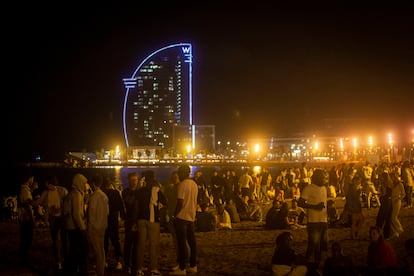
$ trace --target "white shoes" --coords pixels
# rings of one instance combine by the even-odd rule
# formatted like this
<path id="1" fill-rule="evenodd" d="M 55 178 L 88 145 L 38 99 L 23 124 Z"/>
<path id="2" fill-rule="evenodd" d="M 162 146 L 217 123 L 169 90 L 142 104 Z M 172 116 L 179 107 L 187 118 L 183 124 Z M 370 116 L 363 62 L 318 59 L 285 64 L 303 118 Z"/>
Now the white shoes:
<path id="1" fill-rule="evenodd" d="M 191 267 L 189 267 L 186 269 L 181 270 L 179 266 L 180 265 L 176 265 L 176 266 L 172 268 L 170 273 L 168 274 L 171 275 L 187 275 L 187 271 L 189 273 L 197 273 L 197 266 Z"/>
<path id="2" fill-rule="evenodd" d="M 169 273 L 169 275 L 186 275 L 186 269 L 182 269 L 182 271 L 179 267 L 177 270 L 174 270 Z"/>

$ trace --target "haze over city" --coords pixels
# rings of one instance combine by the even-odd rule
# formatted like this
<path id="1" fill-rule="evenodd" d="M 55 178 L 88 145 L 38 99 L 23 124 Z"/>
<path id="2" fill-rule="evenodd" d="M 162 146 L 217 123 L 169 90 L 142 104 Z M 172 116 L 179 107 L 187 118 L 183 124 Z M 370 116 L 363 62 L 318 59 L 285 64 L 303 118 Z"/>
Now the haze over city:
<path id="1" fill-rule="evenodd" d="M 397 139 L 411 139 L 410 134 L 414 126 L 413 95 L 414 77 L 414 12 L 411 6 L 397 6 L 390 3 L 386 6 L 341 6 L 337 5 L 318 7 L 257 6 L 236 7 L 202 4 L 190 6 L 156 5 L 82 8 L 78 7 L 23 8 L 10 10 L 14 16 L 6 26 L 6 55 L 13 109 L 6 113 L 13 135 L 8 135 L 8 148 L 22 160 L 31 160 L 36 154 L 47 160 L 61 160 L 67 151 L 94 151 L 101 148 L 107 149 L 125 143 L 122 132 L 122 107 L 125 90 L 121 79 L 130 76 L 139 63 L 153 51 L 171 43 L 186 42 L 193 44 L 193 60 L 194 124 L 216 125 L 216 140 L 242 140 L 254 137 L 287 137 L 305 133 L 324 135 L 324 119 L 355 119 L 363 123 L 337 135 L 384 135 L 391 130 Z"/>

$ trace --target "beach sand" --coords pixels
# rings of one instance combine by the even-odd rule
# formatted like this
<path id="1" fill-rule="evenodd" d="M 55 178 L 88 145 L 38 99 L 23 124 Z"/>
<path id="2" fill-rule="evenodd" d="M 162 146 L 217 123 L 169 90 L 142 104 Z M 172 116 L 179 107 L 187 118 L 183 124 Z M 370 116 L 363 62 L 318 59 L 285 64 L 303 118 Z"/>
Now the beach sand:
<path id="1" fill-rule="evenodd" d="M 198 256 L 198 275 L 271 275 L 271 260 L 275 245 L 275 237 L 284 230 L 269 230 L 265 228 L 263 223 L 248 221 L 233 224 L 233 229 L 202 233 L 196 233 Z M 52 261 L 51 254 L 49 233 L 47 229 L 38 228 L 35 232 L 31 255 L 34 266 L 33 270 L 19 268 L 17 255 L 18 241 L 18 224 L 11 222 L 0 222 L 0 239 L 0 275 L 56 275 L 50 265 Z M 333 241 L 340 241 L 344 248 L 344 253 L 353 257 L 355 265 L 364 265 L 366 261 L 368 242 L 368 228 L 374 224 L 378 209 L 364 209 L 365 220 L 360 239 L 356 240 L 350 240 L 350 228 L 330 228 L 328 233 L 330 245 Z M 406 239 L 414 237 L 414 208 L 405 208 L 400 211 L 400 219 L 405 231 L 399 238 L 389 240 L 400 259 L 405 254 L 404 243 Z M 174 266 L 176 257 L 172 240 L 169 233 L 161 233 L 161 249 L 159 267 L 162 275 L 168 275 L 170 268 Z M 290 230 L 294 237 L 294 247 L 298 253 L 305 253 L 307 241 L 306 229 Z M 129 275 L 125 272 L 119 272 L 109 269 L 107 275 Z M 337 207 L 343 206 L 343 199 L 337 199 Z M 123 241 L 123 231 L 121 227 L 121 245 Z"/>

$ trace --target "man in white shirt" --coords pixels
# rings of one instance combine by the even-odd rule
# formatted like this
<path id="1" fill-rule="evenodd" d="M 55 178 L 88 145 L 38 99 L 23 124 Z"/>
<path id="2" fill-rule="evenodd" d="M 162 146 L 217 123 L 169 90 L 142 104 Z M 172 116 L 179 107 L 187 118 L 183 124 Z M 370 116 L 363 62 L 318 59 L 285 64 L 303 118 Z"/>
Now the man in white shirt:
<path id="1" fill-rule="evenodd" d="M 89 240 L 92 248 L 94 252 L 93 253 L 96 259 L 96 272 L 98 276 L 105 276 L 105 259 L 106 261 L 104 246 L 104 240 L 105 232 L 107 228 L 107 219 L 109 212 L 109 201 L 107 196 L 101 189 L 103 182 L 103 177 L 100 175 L 96 175 L 92 178 L 91 185 L 93 192 L 89 198 L 88 207 L 88 230 Z"/>
<path id="2" fill-rule="evenodd" d="M 187 165 L 183 165 L 178 168 L 178 173 L 180 181 L 177 188 L 177 203 L 174 218 L 174 224 L 176 232 L 179 255 L 178 257 L 179 263 L 179 267 L 174 267 L 170 275 L 184 275 L 188 272 L 194 273 L 197 272 L 196 251 L 195 225 L 197 206 L 198 187 L 196 183 L 190 176 L 191 168 Z M 190 267 L 186 270 L 187 258 L 186 260 L 187 243 L 190 249 L 189 260 Z"/>
<path id="3" fill-rule="evenodd" d="M 307 209 L 307 223 L 308 243 L 306 255 L 309 262 L 319 265 L 322 259 L 322 251 L 327 252 L 328 246 L 328 238 L 327 234 L 328 228 L 327 207 L 326 209 L 327 201 L 327 192 L 328 174 L 322 169 L 315 169 L 315 170 L 311 178 L 311 183 L 304 188 L 298 202 L 298 206 Z"/>

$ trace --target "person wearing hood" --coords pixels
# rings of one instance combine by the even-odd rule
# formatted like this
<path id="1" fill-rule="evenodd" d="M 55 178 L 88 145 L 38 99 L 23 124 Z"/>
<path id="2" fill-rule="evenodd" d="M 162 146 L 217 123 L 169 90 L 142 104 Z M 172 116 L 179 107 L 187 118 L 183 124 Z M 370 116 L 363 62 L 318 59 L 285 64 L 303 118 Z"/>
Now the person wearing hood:
<path id="1" fill-rule="evenodd" d="M 68 259 L 65 265 L 65 270 L 75 275 L 78 270 L 81 274 L 87 272 L 88 241 L 87 234 L 87 227 L 85 209 L 85 198 L 86 187 L 88 180 L 83 174 L 78 173 L 73 176 L 71 189 L 64 201 L 64 205 L 63 209 L 65 217 L 65 229 L 67 230 L 69 247 L 68 251 Z"/>

